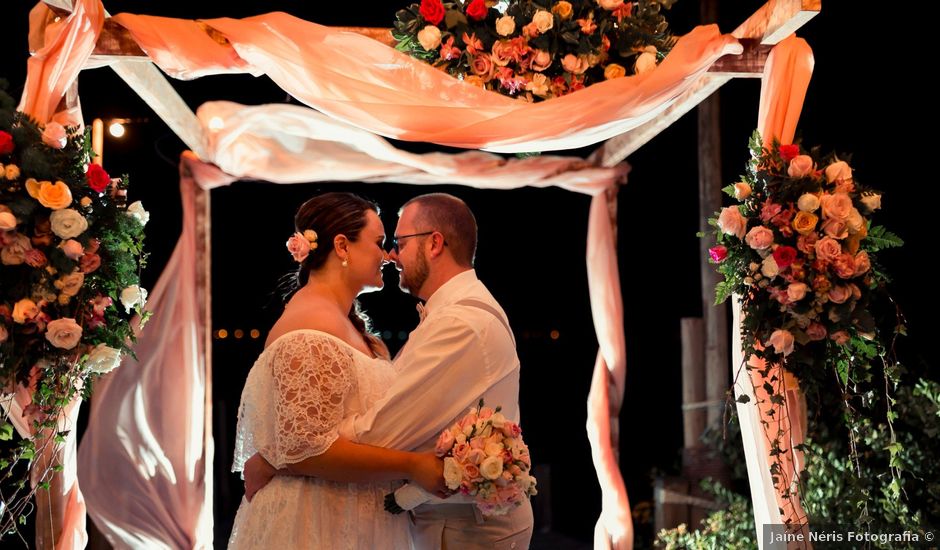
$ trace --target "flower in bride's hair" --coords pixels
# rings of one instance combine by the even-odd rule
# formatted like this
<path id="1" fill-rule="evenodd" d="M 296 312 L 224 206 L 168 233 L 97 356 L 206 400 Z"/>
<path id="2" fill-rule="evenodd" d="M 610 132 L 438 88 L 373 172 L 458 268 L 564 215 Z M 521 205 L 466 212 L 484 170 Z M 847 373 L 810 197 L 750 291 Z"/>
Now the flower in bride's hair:
<path id="1" fill-rule="evenodd" d="M 296 232 L 290 237 L 286 243 L 287 248 L 293 257 L 294 260 L 299 263 L 303 262 L 307 257 L 309 255 L 310 249 L 309 243 L 302 233 Z"/>
<path id="2" fill-rule="evenodd" d="M 308 229 L 303 232 L 303 237 L 307 240 L 310 251 L 316 250 L 318 243 L 317 244 L 318 237 L 317 233 L 313 229 Z"/>

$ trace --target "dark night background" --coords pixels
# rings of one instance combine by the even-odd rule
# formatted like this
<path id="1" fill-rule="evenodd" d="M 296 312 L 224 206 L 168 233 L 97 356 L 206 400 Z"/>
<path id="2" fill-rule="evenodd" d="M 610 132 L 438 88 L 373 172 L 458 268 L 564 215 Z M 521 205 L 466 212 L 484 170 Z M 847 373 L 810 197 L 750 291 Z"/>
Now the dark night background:
<path id="1" fill-rule="evenodd" d="M 535 462 L 551 466 L 552 529 L 572 539 L 590 542 L 601 501 L 584 431 L 586 397 L 597 347 L 590 315 L 584 258 L 589 197 L 557 189 L 485 191 L 451 185 L 436 188 L 389 184 L 334 184 L 278 185 L 244 181 L 213 192 L 213 330 L 227 329 L 229 338 L 214 340 L 214 401 L 216 546 L 224 547 L 241 491 L 240 481 L 229 473 L 236 411 L 243 381 L 277 313 L 276 281 L 293 266 L 282 244 L 292 231 L 292 216 L 299 203 L 317 192 L 342 189 L 362 194 L 382 204 L 388 235 L 394 231 L 397 208 L 411 196 L 433 190 L 451 192 L 466 200 L 480 221 L 477 273 L 505 307 L 517 337 L 523 366 L 521 396 L 524 428 Z M 911 332 L 899 351 L 907 362 L 926 364 L 939 300 L 927 264 L 932 262 L 938 193 L 930 129 L 938 114 L 925 85 L 929 23 L 921 28 L 912 20 L 927 19 L 924 13 L 890 14 L 861 2 L 824 0 L 821 14 L 799 31 L 815 50 L 816 65 L 798 132 L 808 144 L 820 144 L 825 151 L 851 152 L 857 179 L 884 190 L 884 209 L 876 219 L 906 239 L 906 247 L 882 254 L 882 261 L 895 276 L 893 294 L 907 315 Z M 700 315 L 696 118 L 690 113 L 628 159 L 634 169 L 619 196 L 619 253 L 627 342 L 627 388 L 621 415 L 621 466 L 633 508 L 652 500 L 652 479 L 656 472 L 676 473 L 682 444 L 679 318 Z M 143 279 L 152 288 L 181 228 L 176 160 L 185 146 L 109 68 L 83 72 L 79 86 L 85 120 L 115 117 L 148 118 L 150 122 L 130 124 L 123 139 L 105 138 L 105 167 L 111 174 L 130 173 L 132 200 L 140 199 L 152 214 L 147 230 L 151 261 Z M 326 25 L 389 27 L 406 0 L 353 3 L 274 0 L 259 3 L 105 0 L 109 13 L 128 12 L 186 18 L 243 17 L 278 10 Z M 723 183 L 735 182 L 748 157 L 747 140 L 756 123 L 760 80 L 739 78 L 721 89 Z M 239 75 L 172 83 L 192 109 L 214 98 L 253 104 L 292 101 L 268 79 Z M 4 31 L 0 35 L 0 76 L 10 80 L 10 94 L 19 97 L 26 71 L 28 13 L 33 1 L 3 2 Z M 394 352 L 417 320 L 412 299 L 397 292 L 397 275 L 388 269 L 385 290 L 361 300 Z M 724 1 L 720 9 L 719 26 L 728 33 L 764 3 L 756 0 Z M 674 33 L 683 34 L 698 23 L 698 2 L 679 0 L 668 15 Z M 397 143 L 412 151 L 444 150 L 430 145 Z M 649 537 L 652 525 L 637 521 L 638 537 Z M 558 154 L 587 155 L 593 148 Z M 241 340 L 231 336 L 236 328 L 247 333 Z M 252 328 L 262 332 L 258 340 L 247 335 Z"/>

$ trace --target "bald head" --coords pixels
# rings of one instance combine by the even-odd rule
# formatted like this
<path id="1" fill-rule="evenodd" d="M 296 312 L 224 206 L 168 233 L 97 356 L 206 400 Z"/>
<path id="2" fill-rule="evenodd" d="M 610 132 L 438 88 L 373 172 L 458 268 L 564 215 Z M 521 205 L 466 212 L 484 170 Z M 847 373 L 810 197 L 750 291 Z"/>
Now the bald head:
<path id="1" fill-rule="evenodd" d="M 463 201 L 451 195 L 443 193 L 432 193 L 416 197 L 407 202 L 402 208 L 414 207 L 414 226 L 422 231 L 434 230 L 442 233 L 454 259 L 458 265 L 469 268 L 473 267 L 477 242 L 477 225 L 474 215 Z"/>

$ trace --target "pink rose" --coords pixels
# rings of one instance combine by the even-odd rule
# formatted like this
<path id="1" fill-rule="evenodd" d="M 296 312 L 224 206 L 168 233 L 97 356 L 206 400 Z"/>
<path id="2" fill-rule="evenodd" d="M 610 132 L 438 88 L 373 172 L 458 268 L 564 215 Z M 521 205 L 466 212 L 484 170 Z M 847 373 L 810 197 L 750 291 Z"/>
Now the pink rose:
<path id="1" fill-rule="evenodd" d="M 598 5 L 599 5 L 604 9 L 611 11 L 618 8 L 623 4 L 623 0 L 597 0 Z"/>
<path id="2" fill-rule="evenodd" d="M 823 232 L 829 237 L 840 240 L 846 238 L 849 234 L 847 223 L 843 221 L 834 218 L 830 218 L 825 221 L 822 226 Z"/>
<path id="3" fill-rule="evenodd" d="M 861 298 L 861 291 L 859 287 L 855 284 L 851 283 L 848 285 L 852 293 L 852 297 L 857 300 Z"/>
<path id="4" fill-rule="evenodd" d="M 814 172 L 815 165 L 811 157 L 807 155 L 798 155 L 790 161 L 788 169 L 788 175 L 794 178 L 802 178 L 810 175 Z"/>
<path id="5" fill-rule="evenodd" d="M 455 439 L 453 433 L 449 430 L 445 429 L 440 435 L 435 446 L 435 453 L 438 457 L 442 457 L 454 447 Z"/>
<path id="6" fill-rule="evenodd" d="M 475 464 L 471 463 L 462 464 L 464 471 L 464 477 L 469 480 L 473 481 L 481 477 L 480 474 L 479 466 Z"/>
<path id="7" fill-rule="evenodd" d="M 61 149 L 66 146 L 67 137 L 65 128 L 60 124 L 56 122 L 49 122 L 45 127 L 42 134 L 42 140 L 45 144 L 54 149 Z"/>
<path id="8" fill-rule="evenodd" d="M 66 350 L 74 348 L 80 340 L 82 335 L 82 329 L 73 318 L 60 318 L 48 323 L 46 331 L 46 338 L 53 346 Z"/>
<path id="9" fill-rule="evenodd" d="M 508 421 L 502 426 L 501 430 L 506 437 L 518 438 L 521 434 L 521 429 L 519 425 L 513 422 Z"/>
<path id="10" fill-rule="evenodd" d="M 467 462 L 472 464 L 479 465 L 486 457 L 486 453 L 481 449 L 471 448 L 467 456 Z"/>
<path id="11" fill-rule="evenodd" d="M 734 184 L 734 195 L 737 200 L 742 201 L 751 196 L 752 190 L 751 186 L 745 182 L 738 182 Z"/>
<path id="12" fill-rule="evenodd" d="M 460 462 L 464 463 L 468 461 L 468 457 L 470 450 L 470 446 L 466 443 L 459 443 L 454 445 L 452 454 L 455 459 Z"/>
<path id="13" fill-rule="evenodd" d="M 493 416 L 494 412 L 493 408 L 488 407 L 484 407 L 479 410 L 478 420 L 486 420 Z"/>
<path id="14" fill-rule="evenodd" d="M 490 56 L 486 54 L 472 56 L 470 62 L 470 68 L 472 73 L 481 77 L 486 81 L 492 79 L 495 73 L 495 68 L 494 63 Z"/>
<path id="15" fill-rule="evenodd" d="M 850 339 L 849 335 L 845 330 L 841 330 L 832 334 L 830 337 L 836 344 L 840 345 L 844 345 L 848 343 Z"/>
<path id="16" fill-rule="evenodd" d="M 480 450 L 484 449 L 485 444 L 485 440 L 482 438 L 477 436 L 470 440 L 469 439 L 469 443 L 471 450 Z"/>
<path id="17" fill-rule="evenodd" d="M 837 285 L 829 290 L 828 296 L 830 301 L 837 304 L 842 304 L 852 297 L 852 290 L 847 286 Z"/>
<path id="18" fill-rule="evenodd" d="M 815 233 L 810 233 L 805 235 L 801 235 L 797 240 L 797 247 L 799 251 L 807 255 L 815 252 L 815 246 L 818 240 L 818 235 Z"/>
<path id="19" fill-rule="evenodd" d="M 854 256 L 848 253 L 842 253 L 833 261 L 832 265 L 839 277 L 846 279 L 854 277 L 856 269 Z"/>
<path id="20" fill-rule="evenodd" d="M 786 356 L 793 352 L 794 346 L 794 337 L 789 331 L 782 329 L 778 329 L 773 332 L 767 344 L 773 347 L 776 353 Z"/>
<path id="21" fill-rule="evenodd" d="M 802 300 L 805 296 L 809 288 L 805 283 L 799 282 L 789 284 L 786 291 L 789 302 L 796 302 Z"/>
<path id="22" fill-rule="evenodd" d="M 110 297 L 106 296 L 98 296 L 90 301 L 95 315 L 103 316 L 106 309 L 112 305 L 113 301 Z"/>
<path id="23" fill-rule="evenodd" d="M 491 56 L 493 63 L 501 67 L 505 67 L 514 60 L 513 55 L 514 45 L 508 40 L 499 40 L 493 43 Z"/>
<path id="24" fill-rule="evenodd" d="M 296 262 L 301 263 L 306 259 L 310 251 L 310 244 L 306 238 L 299 232 L 295 232 L 286 243 L 287 248 Z"/>
<path id="25" fill-rule="evenodd" d="M 837 183 L 846 182 L 851 183 L 853 178 L 851 167 L 844 161 L 836 161 L 826 167 L 825 172 L 827 182 L 831 183 L 835 182 Z"/>
<path id="26" fill-rule="evenodd" d="M 737 206 L 733 206 L 723 208 L 718 219 L 718 227 L 726 234 L 733 235 L 742 240 L 745 236 L 747 221 L 742 215 Z"/>
<path id="27" fill-rule="evenodd" d="M 84 250 L 81 244 L 77 241 L 73 239 L 69 239 L 61 243 L 59 247 L 67 257 L 73 260 L 78 260 L 84 254 Z"/>
<path id="28" fill-rule="evenodd" d="M 16 302 L 11 315 L 14 322 L 20 324 L 24 324 L 28 321 L 32 321 L 40 312 L 40 307 L 30 299 L 25 298 Z"/>
<path id="29" fill-rule="evenodd" d="M 848 220 L 853 208 L 852 200 L 848 194 L 844 193 L 836 193 L 834 194 L 824 194 L 820 200 L 824 219 L 833 218 L 842 221 Z"/>
<path id="30" fill-rule="evenodd" d="M 833 261 L 841 255 L 842 251 L 841 246 L 838 241 L 828 237 L 827 236 L 815 243 L 815 251 L 818 259 L 829 262 Z"/>
<path id="31" fill-rule="evenodd" d="M 855 257 L 855 271 L 854 276 L 859 276 L 869 271 L 871 265 L 869 256 L 866 251 L 860 251 Z"/>
<path id="32" fill-rule="evenodd" d="M 773 243 L 774 239 L 773 232 L 769 229 L 763 226 L 756 226 L 747 233 L 745 240 L 750 247 L 756 250 L 767 250 Z"/>
<path id="33" fill-rule="evenodd" d="M 717 246 L 713 247 L 708 250 L 711 260 L 716 263 L 720 263 L 726 259 L 728 254 L 728 251 L 726 247 L 722 245 Z"/>
<path id="34" fill-rule="evenodd" d="M 579 25 L 582 33 L 586 35 L 591 35 L 597 28 L 596 24 L 593 19 L 589 18 L 590 19 L 577 19 L 576 21 Z"/>
<path id="35" fill-rule="evenodd" d="M 827 333 L 825 326 L 817 322 L 813 322 L 807 327 L 806 332 L 807 336 L 813 341 L 818 341 L 823 339 L 826 337 Z"/>

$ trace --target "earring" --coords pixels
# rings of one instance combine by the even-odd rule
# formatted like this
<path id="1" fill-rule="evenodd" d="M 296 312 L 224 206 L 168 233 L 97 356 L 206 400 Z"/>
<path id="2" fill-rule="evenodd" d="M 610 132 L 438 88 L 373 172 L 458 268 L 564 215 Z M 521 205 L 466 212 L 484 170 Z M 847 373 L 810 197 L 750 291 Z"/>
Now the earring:
<path id="1" fill-rule="evenodd" d="M 348 258 L 344 258 L 341 264 L 343 268 L 348 268 Z"/>

